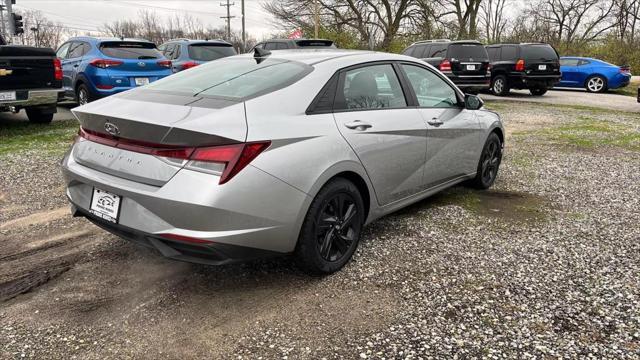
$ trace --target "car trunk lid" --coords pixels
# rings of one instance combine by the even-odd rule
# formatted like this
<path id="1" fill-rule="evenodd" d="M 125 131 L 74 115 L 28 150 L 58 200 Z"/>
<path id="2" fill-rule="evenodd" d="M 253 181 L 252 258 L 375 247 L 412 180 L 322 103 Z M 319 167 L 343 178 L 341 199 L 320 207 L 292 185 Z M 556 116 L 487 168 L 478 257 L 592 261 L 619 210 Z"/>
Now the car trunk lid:
<path id="1" fill-rule="evenodd" d="M 231 101 L 218 101 L 190 96 L 144 93 L 131 91 L 71 110 L 79 121 L 86 140 L 75 144 L 73 154 L 77 162 L 83 165 L 108 174 L 155 186 L 161 186 L 173 177 L 186 163 L 185 157 L 196 148 L 240 143 L 245 141 L 247 130 L 243 103 Z"/>
<path id="2" fill-rule="evenodd" d="M 450 59 L 451 69 L 455 75 L 466 76 L 481 76 L 486 74 L 489 67 L 489 59 L 485 48 L 481 44 L 471 43 L 463 43 L 459 44 L 454 44 L 450 45 L 447 54 L 447 58 Z"/>

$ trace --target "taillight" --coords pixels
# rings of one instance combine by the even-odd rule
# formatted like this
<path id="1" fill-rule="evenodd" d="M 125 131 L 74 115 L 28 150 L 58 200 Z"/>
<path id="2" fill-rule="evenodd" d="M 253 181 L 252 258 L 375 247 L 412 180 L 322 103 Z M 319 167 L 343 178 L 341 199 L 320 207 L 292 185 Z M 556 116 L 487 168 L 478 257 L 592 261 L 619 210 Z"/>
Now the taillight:
<path id="1" fill-rule="evenodd" d="M 122 61 L 107 59 L 93 59 L 89 64 L 95 67 L 96 67 L 104 69 L 112 67 L 114 67 L 122 65 L 123 63 Z"/>
<path id="2" fill-rule="evenodd" d="M 270 146 L 271 141 L 262 141 L 200 148 L 175 146 L 171 145 L 150 143 L 144 141 L 125 139 L 86 129 L 81 128 L 79 135 L 88 140 L 109 146 L 140 153 L 163 157 L 189 161 L 186 166 L 195 170 L 213 173 L 220 176 L 219 185 L 227 182 L 237 174 L 261 153 Z"/>
<path id="3" fill-rule="evenodd" d="M 449 72 L 452 70 L 450 61 L 447 59 L 443 59 L 439 66 L 440 71 L 445 72 Z"/>
<path id="4" fill-rule="evenodd" d="M 172 64 L 173 63 L 169 60 L 161 60 L 156 63 L 159 65 L 159 66 L 167 68 L 171 68 Z"/>
<path id="5" fill-rule="evenodd" d="M 103 90 L 109 90 L 114 88 L 115 87 L 111 85 L 97 84 L 96 83 L 96 88 Z"/>
<path id="6" fill-rule="evenodd" d="M 520 59 L 516 62 L 515 71 L 524 71 L 525 69 L 525 61 L 522 59 Z"/>
<path id="7" fill-rule="evenodd" d="M 630 68 L 629 66 L 624 66 L 620 68 L 620 73 L 626 74 L 630 74 L 631 73 Z"/>
<path id="8" fill-rule="evenodd" d="M 487 66 L 487 71 L 490 72 L 491 72 L 492 69 L 492 65 L 489 63 Z"/>
<path id="9" fill-rule="evenodd" d="M 54 76 L 55 80 L 63 80 L 63 73 L 61 64 L 61 60 L 57 58 L 55 58 L 53 59 L 54 71 Z"/>
<path id="10" fill-rule="evenodd" d="M 188 166 L 197 168 L 200 167 L 206 170 L 217 171 L 209 166 L 217 164 L 221 173 L 220 184 L 226 183 L 245 167 L 262 152 L 268 148 L 271 143 L 270 141 L 255 142 L 202 148 L 197 148 L 190 158 L 191 160 Z"/>
<path id="11" fill-rule="evenodd" d="M 199 65 L 197 62 L 191 61 L 189 62 L 185 62 L 187 63 L 182 64 L 182 70 L 184 70 L 195 67 Z"/>

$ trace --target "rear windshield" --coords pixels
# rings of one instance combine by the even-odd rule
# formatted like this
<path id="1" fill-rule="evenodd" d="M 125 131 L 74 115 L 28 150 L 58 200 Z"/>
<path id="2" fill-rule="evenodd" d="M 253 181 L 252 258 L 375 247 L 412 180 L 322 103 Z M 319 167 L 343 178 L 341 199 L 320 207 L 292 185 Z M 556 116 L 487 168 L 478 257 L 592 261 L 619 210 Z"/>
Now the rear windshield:
<path id="1" fill-rule="evenodd" d="M 521 47 L 521 56 L 526 60 L 557 60 L 558 56 L 554 49 L 549 45 L 525 45 Z"/>
<path id="2" fill-rule="evenodd" d="M 200 95 L 240 99 L 258 96 L 289 86 L 312 71 L 312 67 L 302 63 L 278 59 L 269 58 L 259 63 L 253 57 L 231 58 L 226 58 L 202 65 L 185 72 L 180 72 L 171 76 L 157 81 L 145 87 L 145 89 L 192 95 Z"/>
<path id="3" fill-rule="evenodd" d="M 162 58 L 161 53 L 156 48 L 155 44 L 144 42 L 104 42 L 100 44 L 100 51 L 107 56 L 115 58 L 128 59 L 155 59 Z"/>
<path id="4" fill-rule="evenodd" d="M 235 51 L 232 46 L 228 45 L 220 44 L 193 44 L 188 46 L 189 58 L 194 60 L 201 61 L 207 61 L 216 60 L 224 57 L 236 55 Z"/>
<path id="5" fill-rule="evenodd" d="M 470 58 L 477 59 L 488 59 L 488 55 L 486 50 L 484 46 L 479 44 L 451 44 L 449 48 L 447 55 L 448 58 L 458 58 L 466 59 Z"/>

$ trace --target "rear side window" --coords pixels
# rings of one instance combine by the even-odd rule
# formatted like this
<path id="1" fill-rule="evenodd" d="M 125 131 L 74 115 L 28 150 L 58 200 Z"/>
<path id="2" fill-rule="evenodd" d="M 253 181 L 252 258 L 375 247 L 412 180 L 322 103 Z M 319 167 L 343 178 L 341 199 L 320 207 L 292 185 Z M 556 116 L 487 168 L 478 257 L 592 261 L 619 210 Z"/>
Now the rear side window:
<path id="1" fill-rule="evenodd" d="M 188 46 L 189 58 L 194 60 L 203 61 L 207 61 L 216 60 L 221 58 L 235 55 L 235 51 L 232 46 L 221 45 L 213 44 L 193 44 Z"/>
<path id="2" fill-rule="evenodd" d="M 288 45 L 285 43 L 277 43 L 277 48 L 275 49 L 280 50 L 284 50 L 288 49 Z"/>
<path id="3" fill-rule="evenodd" d="M 415 48 L 416 50 L 416 46 L 411 46 L 403 51 L 403 55 L 411 56 L 415 56 L 413 55 Z"/>
<path id="4" fill-rule="evenodd" d="M 522 57 L 526 60 L 557 60 L 558 56 L 555 50 L 549 45 L 526 45 L 522 47 Z"/>
<path id="5" fill-rule="evenodd" d="M 266 43 L 263 48 L 266 50 L 276 50 L 277 48 L 277 43 L 271 42 L 270 43 Z"/>
<path id="6" fill-rule="evenodd" d="M 500 57 L 500 48 L 493 47 L 491 48 L 487 48 L 487 52 L 490 60 L 493 61 L 498 61 Z"/>
<path id="7" fill-rule="evenodd" d="M 447 50 L 447 44 L 433 44 L 430 49 L 429 54 L 428 56 L 422 56 L 425 57 L 431 58 L 440 57 L 445 57 Z"/>
<path id="8" fill-rule="evenodd" d="M 577 59 L 561 59 L 560 62 L 561 66 L 578 66 L 579 60 Z"/>
<path id="9" fill-rule="evenodd" d="M 471 59 L 469 58 L 478 59 L 488 59 L 488 55 L 486 50 L 483 45 L 479 44 L 453 44 L 449 46 L 447 54 L 447 58 L 464 59 Z"/>
<path id="10" fill-rule="evenodd" d="M 517 56 L 517 48 L 514 46 L 503 46 L 501 52 L 500 60 L 504 61 L 515 61 Z"/>
<path id="11" fill-rule="evenodd" d="M 162 56 L 153 43 L 141 42 L 104 42 L 100 44 L 100 51 L 107 56 L 116 58 L 127 59 L 154 59 L 161 58 Z"/>
<path id="12" fill-rule="evenodd" d="M 336 109 L 341 110 L 367 110 L 389 108 L 402 108 L 407 106 L 406 100 L 397 76 L 391 64 L 385 64 L 363 67 L 347 71 L 344 75 L 343 86 L 338 91 L 338 97 L 339 101 L 336 104 Z"/>
<path id="13" fill-rule="evenodd" d="M 421 45 L 417 47 L 415 52 L 413 56 L 417 58 L 427 58 L 429 54 L 430 45 Z"/>
<path id="14" fill-rule="evenodd" d="M 196 67 L 189 71 L 181 72 L 154 82 L 144 88 L 146 89 L 172 93 L 177 93 L 191 95 L 201 95 L 234 99 L 240 100 L 265 94 L 289 86 L 305 76 L 313 70 L 311 66 L 297 62 L 278 59 L 267 59 L 259 63 L 254 58 L 225 58 Z"/>

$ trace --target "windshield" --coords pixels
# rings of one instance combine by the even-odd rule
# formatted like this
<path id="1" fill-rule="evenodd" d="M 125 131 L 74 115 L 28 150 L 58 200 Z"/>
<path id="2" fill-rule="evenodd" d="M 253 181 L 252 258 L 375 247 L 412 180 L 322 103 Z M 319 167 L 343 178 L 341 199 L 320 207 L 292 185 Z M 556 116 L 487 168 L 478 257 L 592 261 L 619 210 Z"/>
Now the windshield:
<path id="1" fill-rule="evenodd" d="M 162 58 L 162 56 L 153 43 L 141 42 L 103 42 L 100 46 L 100 51 L 107 56 L 115 58 L 128 59 L 155 59 Z"/>
<path id="2" fill-rule="evenodd" d="M 526 60 L 557 60 L 558 56 L 555 50 L 549 45 L 527 45 L 522 47 L 522 57 Z"/>
<path id="3" fill-rule="evenodd" d="M 232 46 L 227 45 L 215 44 L 193 44 L 188 46 L 189 58 L 198 61 L 207 61 L 216 60 L 224 57 L 236 55 L 235 51 Z"/>
<path id="4" fill-rule="evenodd" d="M 488 55 L 486 50 L 483 45 L 477 44 L 451 44 L 449 48 L 447 55 L 448 58 L 454 59 L 458 58 L 467 59 L 471 58 L 476 59 L 488 59 Z"/>
<path id="5" fill-rule="evenodd" d="M 259 63 L 253 57 L 236 57 L 222 59 L 199 66 L 188 71 L 178 73 L 150 84 L 145 89 L 195 95 L 215 96 L 239 99 L 257 96 L 283 88 L 297 81 L 311 72 L 313 68 L 308 65 L 287 60 L 267 58 Z"/>

